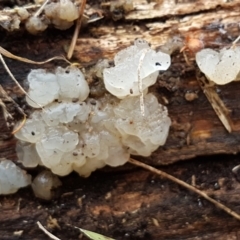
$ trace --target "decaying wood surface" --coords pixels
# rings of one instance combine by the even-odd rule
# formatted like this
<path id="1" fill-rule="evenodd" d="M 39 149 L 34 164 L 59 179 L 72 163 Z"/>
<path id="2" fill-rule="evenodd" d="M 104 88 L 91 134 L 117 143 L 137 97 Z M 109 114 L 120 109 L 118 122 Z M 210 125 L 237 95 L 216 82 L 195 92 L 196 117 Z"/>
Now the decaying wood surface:
<path id="1" fill-rule="evenodd" d="M 62 239 L 77 239 L 79 235 L 78 231 L 66 225 L 69 224 L 101 233 L 119 239 L 240 239 L 239 229 L 240 223 L 201 199 L 172 183 L 144 171 L 135 170 L 130 172 L 96 173 L 87 180 L 80 179 L 74 174 L 63 179 L 63 185 L 56 200 L 50 203 L 42 203 L 35 199 L 29 189 L 22 190 L 14 196 L 0 197 L 0 233 L 3 239 L 47 239 L 37 227 L 36 221 L 40 221 Z M 117 51 L 129 45 L 137 38 L 143 38 L 150 42 L 153 48 L 158 49 L 170 39 L 176 36 L 182 38 L 186 37 L 199 38 L 204 41 L 206 47 L 219 48 L 219 44 L 230 44 L 239 34 L 240 3 L 236 1 L 206 1 L 202 0 L 196 1 L 146 1 L 135 0 L 133 11 L 123 14 L 124 19 L 113 21 L 109 8 L 110 2 L 104 1 L 101 10 L 99 1 L 89 1 L 89 9 L 100 10 L 104 18 L 82 29 L 74 54 L 73 62 L 79 62 L 86 68 L 103 58 L 112 59 Z M 240 150 L 240 109 L 238 100 L 240 83 L 236 82 L 216 89 L 220 97 L 231 112 L 234 128 L 232 133 L 228 133 L 219 120 L 198 84 L 196 77 L 195 64 L 188 66 L 182 54 L 177 51 L 172 55 L 172 65 L 166 73 L 160 74 L 157 84 L 151 89 L 158 97 L 159 101 L 167 105 L 173 123 L 166 145 L 158 149 L 151 157 L 143 159 L 146 163 L 157 166 L 168 164 L 198 156 L 224 154 L 237 154 Z M 232 167 L 239 164 L 239 157 L 220 157 L 181 163 L 161 168 L 183 180 L 194 183 L 201 189 L 240 213 L 239 204 L 239 194 L 240 184 L 231 171 Z M 0 45 L 16 55 L 36 60 L 42 60 L 57 55 L 66 54 L 65 51 L 71 40 L 73 29 L 62 32 L 51 28 L 38 36 L 29 36 L 22 26 L 21 30 L 10 32 L 0 29 Z M 0 121 L 0 156 L 15 160 L 15 141 L 8 128 L 1 108 Z M 25 110 L 24 96 L 12 82 L 2 66 L 0 66 L 0 83 L 8 94 Z M 39 67 L 4 58 L 14 75 L 22 85 L 30 69 Z M 5 101 L 6 106 L 14 118 L 22 119 L 14 103 Z M 54 62 L 43 65 L 46 68 L 51 68 L 63 62 Z M 50 217 L 57 219 L 59 226 L 51 227 Z M 192 93 L 195 98 L 190 101 L 188 97 Z M 22 229 L 22 236 L 17 236 Z M 191 60 L 191 53 L 187 53 Z"/>
<path id="2" fill-rule="evenodd" d="M 79 62 L 84 66 L 89 66 L 104 58 L 112 59 L 117 51 L 129 45 L 137 38 L 143 38 L 150 42 L 153 48 L 158 48 L 174 36 L 183 37 L 189 36 L 193 38 L 199 38 L 203 40 L 206 46 L 217 48 L 219 44 L 230 44 L 240 33 L 238 25 L 240 3 L 234 2 L 218 4 L 213 2 L 209 5 L 198 2 L 171 4 L 162 4 L 165 11 L 161 10 L 158 18 L 152 2 L 149 6 L 142 0 L 142 4 L 136 5 L 136 10 L 126 16 L 126 20 L 118 22 L 109 22 L 109 16 L 93 25 L 89 25 L 84 28 L 78 41 L 74 55 L 74 61 Z M 169 70 L 160 77 L 158 83 L 154 86 L 154 90 L 160 101 L 167 105 L 173 124 L 166 145 L 158 150 L 148 159 L 148 163 L 156 165 L 167 164 L 180 160 L 188 159 L 196 156 L 223 153 L 237 153 L 240 149 L 239 141 L 240 121 L 240 111 L 237 97 L 238 93 L 239 83 L 233 83 L 223 87 L 218 87 L 218 92 L 223 101 L 232 113 L 231 117 L 234 123 L 234 131 L 230 134 L 225 130 L 200 88 L 196 80 L 194 64 L 188 67 L 181 53 L 177 52 L 173 57 L 173 62 Z M 2 32 L 1 46 L 15 54 L 37 60 L 42 60 L 55 55 L 64 54 L 70 40 L 72 31 L 61 32 L 49 30 L 39 36 L 29 36 L 23 32 L 11 33 Z M 36 66 L 10 60 L 9 66 L 16 77 L 22 83 L 30 69 Z M 0 145 L 1 157 L 12 157 L 12 149 L 14 145 L 13 138 L 7 142 L 5 141 Z M 11 92 L 13 84 L 3 68 L 1 66 L 0 71 L 4 87 Z M 195 93 L 197 98 L 191 102 L 186 100 L 186 94 Z M 184 11 L 188 14 L 190 8 L 202 12 L 184 16 Z M 177 5 L 177 10 L 171 11 L 176 15 L 169 15 L 169 9 L 173 9 Z M 47 68 L 52 68 L 54 63 L 43 66 Z M 150 7 L 154 8 L 154 11 L 145 10 Z M 16 95 L 16 86 L 12 94 Z M 203 13 L 203 6 L 207 7 Z M 139 11 L 140 16 L 136 17 Z"/>
<path id="3" fill-rule="evenodd" d="M 116 239 L 165 239 L 178 240 L 215 239 L 219 240 L 234 239 L 239 239 L 239 229 L 240 223 L 225 213 L 217 209 L 211 204 L 173 183 L 141 170 L 135 170 L 130 172 L 106 173 L 94 173 L 89 179 L 82 179 L 74 174 L 62 179 L 63 185 L 56 200 L 49 203 L 45 203 L 33 198 L 30 190 L 23 189 L 13 196 L 1 197 L 0 231 L 1 239 L 48 239 L 38 228 L 35 222 L 40 221 L 46 228 L 61 239 L 78 239 L 79 231 L 68 226 L 69 224 L 110 236 Z M 220 160 L 210 158 L 175 164 L 161 169 L 199 187 L 207 193 L 236 211 L 240 212 L 239 204 L 240 198 L 240 184 L 233 175 L 231 171 L 232 167 L 239 163 L 239 159 L 229 159 L 222 156 Z M 17 236 L 18 231 L 22 231 L 22 237 Z M 56 224 L 51 218 L 55 219 Z"/>

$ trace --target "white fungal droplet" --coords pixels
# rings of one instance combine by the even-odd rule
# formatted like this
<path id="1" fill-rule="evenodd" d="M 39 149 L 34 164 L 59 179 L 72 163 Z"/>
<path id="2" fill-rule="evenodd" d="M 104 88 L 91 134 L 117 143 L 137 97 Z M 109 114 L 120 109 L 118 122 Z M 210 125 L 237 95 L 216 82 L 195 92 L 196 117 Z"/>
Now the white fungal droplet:
<path id="1" fill-rule="evenodd" d="M 31 16 L 33 17 L 31 17 L 26 21 L 25 26 L 29 33 L 34 34 L 34 35 L 45 30 L 48 26 L 47 24 L 42 21 L 39 17 Z"/>
<path id="2" fill-rule="evenodd" d="M 58 15 L 60 19 L 65 20 L 70 22 L 76 20 L 78 17 L 79 16 L 78 13 L 79 12 L 77 7 L 75 6 L 71 0 L 60 0 L 59 8 L 58 11 Z"/>
<path id="3" fill-rule="evenodd" d="M 240 71 L 239 60 L 240 62 L 240 47 L 237 47 L 233 48 L 229 48 L 231 49 L 223 48 L 218 54 L 218 52 L 211 49 L 204 49 L 200 51 L 196 54 L 196 61 L 201 71 L 206 75 L 208 79 L 216 83 L 216 84 L 223 85 L 235 80 L 238 80 L 238 76 Z"/>
<path id="4" fill-rule="evenodd" d="M 46 200 L 51 200 L 54 196 L 54 189 L 62 185 L 62 184 L 58 177 L 53 174 L 49 171 L 48 170 L 44 170 L 35 177 L 32 183 L 32 188 L 36 197 Z"/>
<path id="5" fill-rule="evenodd" d="M 29 16 L 30 15 L 26 8 L 22 7 L 20 7 L 16 9 L 17 12 L 20 17 L 21 21 L 26 20 Z"/>
<path id="6" fill-rule="evenodd" d="M 45 11 L 45 15 L 50 19 L 52 24 L 58 29 L 63 30 L 70 28 L 78 17 L 79 16 L 78 7 L 74 5 L 72 1 L 68 0 L 60 0 L 60 2 L 50 2 L 52 3 L 46 5 L 44 11 Z"/>

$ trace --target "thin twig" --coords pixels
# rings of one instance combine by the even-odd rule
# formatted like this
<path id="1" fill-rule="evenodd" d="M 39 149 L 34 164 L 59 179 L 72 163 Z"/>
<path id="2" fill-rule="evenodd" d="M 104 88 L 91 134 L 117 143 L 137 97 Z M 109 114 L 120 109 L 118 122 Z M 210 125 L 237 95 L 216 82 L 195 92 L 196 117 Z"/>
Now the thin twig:
<path id="1" fill-rule="evenodd" d="M 160 170 L 143 163 L 131 158 L 130 157 L 129 162 L 135 165 L 143 168 L 148 170 L 149 171 L 168 179 L 176 183 L 201 196 L 207 200 L 212 203 L 217 207 L 221 209 L 238 220 L 240 220 L 240 215 L 235 212 L 229 208 L 210 197 L 205 193 L 181 180 L 171 175 Z"/>
<path id="2" fill-rule="evenodd" d="M 4 67 L 12 79 L 23 93 L 31 100 L 41 108 L 43 109 L 43 107 L 31 98 L 29 95 L 18 82 L 11 72 L 4 60 L 1 53 L 0 54 L 0 59 Z"/>
<path id="3" fill-rule="evenodd" d="M 26 58 L 20 57 L 11 53 L 5 49 L 0 46 L 0 54 L 1 54 L 9 58 L 14 59 L 19 61 L 28 63 L 33 64 L 41 65 L 49 62 L 55 60 L 63 60 L 67 62 L 67 63 L 71 65 L 71 62 L 67 60 L 64 56 L 59 56 L 53 57 L 44 61 L 39 61 L 41 62 L 31 60 Z"/>
<path id="4" fill-rule="evenodd" d="M 82 2 L 79 8 L 79 17 L 77 21 L 73 37 L 67 54 L 67 58 L 70 59 L 71 59 L 76 43 L 80 30 L 83 16 L 84 8 L 85 10 L 86 0 L 82 0 Z"/>
<path id="5" fill-rule="evenodd" d="M 18 82 L 16 78 L 13 75 L 7 65 L 3 57 L 1 56 L 3 55 L 9 58 L 11 58 L 20 61 L 32 64 L 40 64 L 38 65 L 44 64 L 51 61 L 58 59 L 64 60 L 65 61 L 71 65 L 71 61 L 70 63 L 66 58 L 62 56 L 58 56 L 48 59 L 44 61 L 38 62 L 30 60 L 29 59 L 20 57 L 13 54 L 9 52 L 5 49 L 0 46 L 0 59 L 4 67 L 8 73 L 9 75 L 22 92 L 32 101 L 37 105 L 44 111 L 44 110 L 43 106 L 42 106 L 32 99 L 29 95 Z M 26 116 L 24 112 L 22 111 L 24 117 L 21 123 L 20 124 L 12 133 L 13 134 L 17 133 L 24 125 L 26 121 Z M 48 0 L 47 1 L 43 4 L 47 4 Z"/>
<path id="6" fill-rule="evenodd" d="M 42 224 L 38 221 L 37 220 L 37 224 L 39 228 L 40 229 L 48 236 L 52 239 L 55 240 L 62 240 L 58 238 L 44 228 Z"/>

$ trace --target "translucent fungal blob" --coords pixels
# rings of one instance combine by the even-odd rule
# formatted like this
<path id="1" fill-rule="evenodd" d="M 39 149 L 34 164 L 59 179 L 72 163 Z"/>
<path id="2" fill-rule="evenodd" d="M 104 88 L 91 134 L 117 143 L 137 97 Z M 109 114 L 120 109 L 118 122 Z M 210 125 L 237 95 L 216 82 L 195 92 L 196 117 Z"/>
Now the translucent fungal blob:
<path id="1" fill-rule="evenodd" d="M 0 160 L 0 194 L 11 194 L 17 192 L 18 189 L 24 187 L 28 186 L 31 182 L 31 176 L 27 174 L 26 173 L 25 171 L 21 169 L 17 166 L 10 160 Z"/>
<path id="2" fill-rule="evenodd" d="M 90 89 L 81 71 L 75 67 L 63 68 L 59 67 L 50 73 L 42 69 L 32 70 L 27 78 L 29 86 L 29 94 L 32 99 L 45 107 L 40 110 L 38 105 L 27 98 L 28 103 L 36 109 L 28 119 L 25 124 L 15 135 L 20 141 L 17 148 L 17 154 L 25 167 L 34 167 L 39 164 L 51 170 L 51 172 L 60 176 L 64 176 L 74 171 L 85 177 L 89 176 L 92 172 L 107 165 L 115 167 L 125 164 L 128 160 L 131 154 L 135 155 L 148 156 L 160 146 L 165 145 L 171 123 L 166 107 L 157 102 L 157 98 L 151 93 L 147 93 L 148 87 L 156 81 L 159 70 L 166 70 L 170 64 L 170 55 L 152 50 L 146 41 L 138 39 L 133 46 L 119 52 L 115 57 L 115 67 L 110 68 L 106 61 L 98 64 L 99 69 L 92 70 L 97 78 L 104 82 L 107 89 L 110 93 L 104 92 L 100 94 L 95 94 L 96 98 L 89 98 Z M 144 93 L 145 115 L 142 115 L 140 107 L 140 95 L 138 77 L 138 72 L 142 80 Z"/>
<path id="3" fill-rule="evenodd" d="M 201 71 L 205 74 L 208 79 L 219 85 L 223 85 L 235 80 L 239 80 L 240 64 L 239 66 L 240 58 L 240 47 L 234 47 L 232 48 L 224 48 L 220 50 L 220 52 L 215 51 L 211 49 L 204 49 L 197 53 L 196 56 L 196 61 Z"/>
<path id="4" fill-rule="evenodd" d="M 36 197 L 46 200 L 51 200 L 54 196 L 54 189 L 62 185 L 62 184 L 58 177 L 47 170 L 44 170 L 35 177 L 31 185 L 34 193 Z"/>
<path id="5" fill-rule="evenodd" d="M 170 55 L 162 52 L 157 52 L 151 49 L 145 41 L 136 40 L 134 45 L 127 48 L 121 51 L 116 55 L 114 59 L 115 67 L 108 68 L 104 69 L 103 74 L 105 86 L 108 91 L 115 96 L 121 99 L 128 96 L 137 96 L 141 94 L 139 87 L 139 81 L 143 82 L 142 83 L 142 89 L 145 90 L 156 82 L 158 74 L 160 70 L 167 70 L 171 63 Z"/>

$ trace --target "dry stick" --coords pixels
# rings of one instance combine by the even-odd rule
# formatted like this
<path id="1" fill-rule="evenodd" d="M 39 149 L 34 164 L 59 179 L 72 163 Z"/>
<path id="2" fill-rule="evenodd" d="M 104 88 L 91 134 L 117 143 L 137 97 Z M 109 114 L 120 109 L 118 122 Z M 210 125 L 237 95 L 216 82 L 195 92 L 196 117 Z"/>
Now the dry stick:
<path id="1" fill-rule="evenodd" d="M 11 102 L 15 104 L 16 107 L 17 105 L 17 109 L 24 117 L 24 118 L 20 125 L 11 133 L 14 134 L 20 130 L 24 125 L 26 121 L 26 114 L 24 112 L 12 98 L 8 96 L 8 95 L 2 87 L 0 84 L 0 93 L 2 96 L 2 97 Z M 12 119 L 13 121 L 13 119 L 12 115 L 8 112 L 5 105 L 1 99 L 0 100 L 0 106 L 2 106 L 4 117 L 7 122 L 8 117 L 9 118 Z"/>
<path id="2" fill-rule="evenodd" d="M 210 197 L 205 193 L 181 180 L 171 175 L 160 170 L 143 163 L 131 158 L 130 157 L 129 162 L 135 165 L 143 168 L 148 170 L 149 171 L 168 179 L 186 188 L 191 191 L 196 193 L 212 203 L 216 206 L 235 218 L 239 220 L 240 220 L 240 215 L 235 212 L 229 208 Z"/>
<path id="3" fill-rule="evenodd" d="M 85 10 L 86 0 L 82 0 L 81 6 L 79 8 L 79 17 L 77 21 L 73 37 L 68 51 L 67 58 L 70 59 L 71 59 L 76 43 L 79 33 L 81 26 L 83 16 L 84 8 Z"/>
<path id="4" fill-rule="evenodd" d="M 232 43 L 232 48 L 235 48 L 236 47 L 236 43 L 240 40 L 240 34 Z"/>
<path id="5" fill-rule="evenodd" d="M 47 235 L 52 239 L 55 240 L 62 240 L 58 238 L 44 228 L 42 224 L 38 221 L 37 220 L 37 224 L 39 228 L 40 229 Z"/>
<path id="6" fill-rule="evenodd" d="M 223 125 L 229 133 L 233 131 L 234 125 L 232 121 L 229 113 L 230 113 L 229 109 L 226 107 L 224 103 L 219 96 L 214 87 L 214 83 L 209 82 L 205 75 L 198 69 L 196 71 L 196 78 L 203 92 L 207 98 L 212 107 L 219 119 L 222 123 Z"/>

